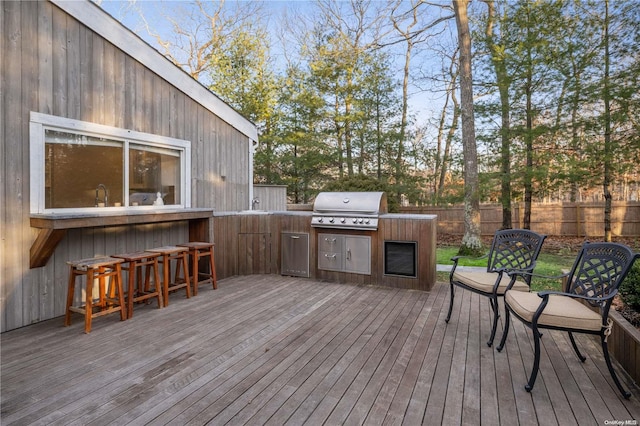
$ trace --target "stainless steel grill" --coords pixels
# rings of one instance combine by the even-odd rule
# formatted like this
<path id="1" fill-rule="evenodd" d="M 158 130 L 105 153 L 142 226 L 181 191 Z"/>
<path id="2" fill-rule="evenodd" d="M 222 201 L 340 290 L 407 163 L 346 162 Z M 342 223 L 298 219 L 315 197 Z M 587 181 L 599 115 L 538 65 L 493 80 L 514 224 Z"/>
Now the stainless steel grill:
<path id="1" fill-rule="evenodd" d="M 376 230 L 378 227 L 378 219 L 380 214 L 387 213 L 387 201 L 385 192 L 322 192 L 315 198 L 311 226 L 316 227 L 342 229 L 369 230 Z"/>

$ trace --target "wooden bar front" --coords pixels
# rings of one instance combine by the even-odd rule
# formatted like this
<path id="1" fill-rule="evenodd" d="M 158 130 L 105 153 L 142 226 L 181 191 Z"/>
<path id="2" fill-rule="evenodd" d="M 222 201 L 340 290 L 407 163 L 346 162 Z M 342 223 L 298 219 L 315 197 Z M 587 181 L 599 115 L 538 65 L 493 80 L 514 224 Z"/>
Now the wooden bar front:
<path id="1" fill-rule="evenodd" d="M 239 275 L 264 274 L 281 274 L 281 233 L 309 233 L 309 278 L 335 282 L 382 286 L 430 291 L 436 281 L 436 247 L 437 217 L 433 215 L 407 214 L 385 214 L 380 216 L 378 230 L 358 231 L 311 227 L 312 212 L 292 211 L 284 212 L 259 212 L 246 214 L 234 212 L 222 212 L 214 214 L 213 228 L 213 237 L 216 244 L 216 267 L 219 279 Z M 318 269 L 318 236 L 324 233 L 334 234 L 371 236 L 371 274 L 361 274 Z M 417 277 L 408 277 L 384 275 L 384 241 L 404 241 L 417 243 Z"/>

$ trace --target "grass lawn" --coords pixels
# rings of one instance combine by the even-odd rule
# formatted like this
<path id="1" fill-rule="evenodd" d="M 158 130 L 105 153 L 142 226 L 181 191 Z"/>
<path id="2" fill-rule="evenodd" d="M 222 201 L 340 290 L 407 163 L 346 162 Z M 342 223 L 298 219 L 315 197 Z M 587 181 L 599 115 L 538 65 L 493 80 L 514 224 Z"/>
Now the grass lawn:
<path id="1" fill-rule="evenodd" d="M 571 256 L 565 256 L 552 253 L 547 253 L 543 252 L 538 256 L 536 267 L 534 273 L 549 276 L 557 276 L 561 275 L 563 270 L 567 271 L 570 269 L 575 258 Z M 532 290 L 537 291 L 548 289 L 553 290 L 561 290 L 562 279 L 551 279 L 535 277 L 532 281 Z M 451 257 L 456 256 L 458 251 L 458 247 L 437 247 L 437 264 L 452 265 Z M 478 260 L 476 259 L 461 259 L 458 265 L 465 266 L 481 266 L 486 267 L 486 258 Z M 437 277 L 438 281 L 449 282 L 449 274 L 444 272 L 438 272 Z"/>

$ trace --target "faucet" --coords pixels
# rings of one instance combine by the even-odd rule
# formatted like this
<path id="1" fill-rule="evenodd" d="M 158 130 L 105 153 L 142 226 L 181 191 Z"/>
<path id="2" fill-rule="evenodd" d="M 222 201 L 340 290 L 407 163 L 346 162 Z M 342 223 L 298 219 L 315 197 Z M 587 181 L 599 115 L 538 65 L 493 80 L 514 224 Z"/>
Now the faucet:
<path id="1" fill-rule="evenodd" d="M 104 193 L 104 202 L 105 208 L 108 204 L 108 191 L 105 185 L 103 184 L 99 184 L 96 189 L 95 206 L 98 207 L 100 199 L 99 198 L 99 193 L 100 189 L 103 189 Z"/>
<path id="2" fill-rule="evenodd" d="M 255 210 L 256 205 L 260 203 L 260 201 L 258 197 L 254 197 L 252 201 L 252 210 Z"/>

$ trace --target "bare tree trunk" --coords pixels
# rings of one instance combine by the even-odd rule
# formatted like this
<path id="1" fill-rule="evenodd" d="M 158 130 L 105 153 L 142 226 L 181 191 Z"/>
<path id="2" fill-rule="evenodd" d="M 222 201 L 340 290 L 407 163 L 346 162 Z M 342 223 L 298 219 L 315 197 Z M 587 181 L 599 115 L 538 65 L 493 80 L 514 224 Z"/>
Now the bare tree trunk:
<path id="1" fill-rule="evenodd" d="M 439 206 L 450 161 L 451 146 L 457 129 L 460 115 L 460 106 L 456 94 L 456 82 L 458 78 L 458 67 L 456 67 L 456 62 L 458 55 L 457 49 L 451 59 L 451 63 L 449 69 L 449 82 L 446 91 L 446 96 L 445 103 L 443 107 L 438 132 L 438 145 L 437 150 L 435 176 L 439 178 L 434 184 L 435 203 Z M 442 147 L 442 139 L 444 136 L 444 129 L 446 121 L 446 112 L 450 98 L 453 104 L 453 116 L 449 130 L 446 136 L 444 149 Z"/>
<path id="2" fill-rule="evenodd" d="M 438 187 L 438 197 L 440 198 L 444 190 L 446 174 L 447 174 L 451 158 L 451 148 L 458 125 L 460 119 L 461 111 L 460 105 L 455 93 L 455 87 L 451 93 L 451 97 L 453 105 L 453 115 L 450 127 L 446 137 L 442 161 L 442 165 Z M 456 76 L 451 75 L 455 80 L 457 73 Z"/>
<path id="3" fill-rule="evenodd" d="M 471 39 L 468 21 L 467 11 L 469 0 L 453 0 L 453 5 L 456 21 L 460 51 L 460 80 L 462 132 L 462 137 L 464 164 L 464 217 L 465 231 L 460 250 L 461 254 L 466 253 L 475 254 L 482 250 L 481 231 L 480 227 L 479 184 L 477 154 L 475 135 L 471 62 Z"/>
<path id="4" fill-rule="evenodd" d="M 604 45 L 605 49 L 604 58 L 604 81 L 603 94 L 605 111 L 604 112 L 605 129 L 604 140 L 604 161 L 603 194 L 605 199 L 604 216 L 604 238 L 606 242 L 611 242 L 611 223 L 612 201 L 612 195 L 610 191 L 610 187 L 612 179 L 612 161 L 611 130 L 610 85 L 610 62 L 609 39 L 609 1 L 605 0 L 604 35 Z"/>
<path id="5" fill-rule="evenodd" d="M 354 177 L 353 157 L 353 153 L 351 125 L 351 107 L 352 109 L 351 101 L 348 97 L 345 101 L 345 110 L 344 133 L 343 131 L 345 145 L 347 168 L 348 177 Z"/>
<path id="6" fill-rule="evenodd" d="M 531 223 L 532 197 L 533 189 L 532 181 L 533 163 L 533 109 L 532 102 L 533 80 L 533 69 L 532 48 L 528 42 L 527 45 L 526 84 L 525 82 L 526 110 L 525 149 L 526 162 L 524 178 L 524 205 L 523 228 L 530 229 Z M 527 6 L 527 40 L 530 40 L 530 14 L 530 10 Z"/>
<path id="7" fill-rule="evenodd" d="M 343 135 L 342 128 L 336 118 L 334 118 L 334 122 L 337 142 L 338 164 L 339 177 L 341 180 L 344 176 L 344 165 L 343 138 L 342 140 Z M 339 100 L 337 96 L 335 96 L 335 100 L 334 107 L 335 117 L 339 117 Z"/>

